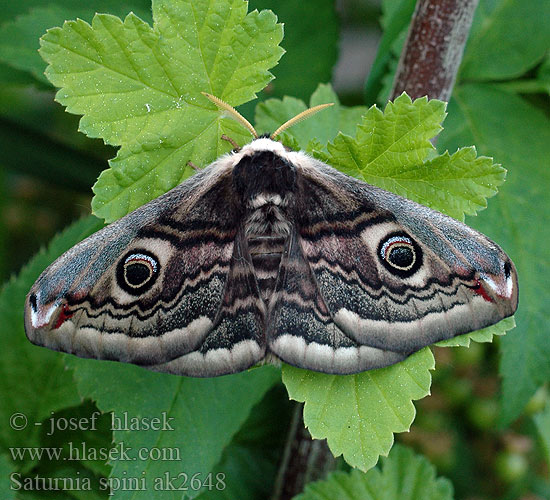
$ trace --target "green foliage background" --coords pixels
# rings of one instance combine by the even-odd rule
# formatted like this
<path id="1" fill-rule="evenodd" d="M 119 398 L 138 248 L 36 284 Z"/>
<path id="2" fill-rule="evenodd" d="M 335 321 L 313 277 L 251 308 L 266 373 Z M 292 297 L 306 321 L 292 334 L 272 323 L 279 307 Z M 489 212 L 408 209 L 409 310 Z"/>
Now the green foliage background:
<path id="1" fill-rule="evenodd" d="M 53 101 L 54 90 L 44 74 L 47 65 L 38 54 L 39 39 L 49 28 L 78 17 L 90 23 L 97 10 L 125 18 L 130 11 L 152 27 L 150 2 L 101 0 L 87 6 L 76 0 L 10 2 L 0 13 L 0 134 L 3 155 L 0 176 L 0 274 L 19 273 L 0 292 L 0 317 L 4 347 L 0 352 L 0 490 L 3 498 L 105 498 L 107 493 L 96 488 L 100 478 L 138 477 L 143 469 L 152 477 L 181 473 L 225 473 L 225 491 L 187 491 L 186 495 L 208 498 L 266 498 L 271 491 L 292 408 L 276 368 L 265 367 L 222 379 L 194 380 L 149 373 L 135 367 L 75 359 L 29 345 L 22 331 L 22 305 L 26 292 L 41 270 L 59 254 L 102 225 L 92 215 L 69 227 L 23 269 L 22 264 L 61 227 L 89 210 L 90 188 L 111 157 L 116 157 L 95 187 L 94 212 L 111 221 L 190 176 L 185 159 L 202 165 L 217 156 L 225 146 L 217 140 L 222 130 L 246 141 L 235 124 L 221 119 L 213 107 L 196 110 L 191 94 L 164 92 L 154 69 L 126 82 L 112 82 L 121 94 L 138 91 L 134 109 L 113 106 L 101 99 L 104 88 L 83 88 L 71 74 L 83 64 L 58 50 L 78 31 L 83 50 L 94 50 L 97 44 L 87 45 L 83 21 L 46 35 L 41 55 L 50 62 L 49 79 L 63 89 L 57 98 L 74 113 L 85 114 L 79 128 L 90 137 L 102 137 L 110 147 L 76 132 L 79 120 Z M 290 131 L 284 138 L 348 172 L 460 218 L 481 209 L 503 181 L 501 164 L 508 170 L 507 181 L 480 215 L 466 221 L 498 242 L 514 259 L 520 276 L 521 306 L 516 317 L 517 326 L 497 344 L 436 350 L 439 369 L 434 372 L 432 396 L 417 403 L 418 418 L 410 433 L 397 437 L 428 456 L 454 484 L 454 498 L 518 498 L 526 494 L 550 499 L 548 478 L 550 405 L 544 388 L 550 379 L 550 352 L 547 281 L 550 275 L 543 230 L 549 223 L 550 147 L 549 99 L 550 87 L 550 5 L 546 1 L 481 0 L 437 149 L 443 154 L 437 157 L 427 141 L 437 133 L 444 113 L 436 104 L 415 104 L 429 117 L 420 123 L 424 134 L 417 145 L 404 144 L 404 151 L 417 151 L 408 160 L 379 162 L 361 147 L 375 126 L 384 137 L 385 114 L 371 109 L 356 131 L 366 107 L 378 102 L 382 109 L 415 1 L 393 0 L 378 4 L 348 2 L 344 13 L 336 14 L 333 1 L 250 1 L 249 10 L 271 8 L 285 24 L 284 57 L 276 47 L 282 33 L 267 12 L 254 19 L 254 27 L 267 35 L 257 48 L 256 72 L 227 84 L 222 66 L 219 80 L 185 81 L 184 58 L 157 62 L 178 89 L 205 86 L 235 105 L 263 130 L 269 130 L 310 103 L 336 101 L 339 105 Z M 382 434 L 373 416 L 378 410 L 365 379 L 373 376 L 393 403 L 406 368 L 374 372 L 356 379 L 323 376 L 284 367 L 283 378 L 291 398 L 306 402 L 305 421 L 314 437 L 326 437 L 333 452 L 363 471 L 374 465 L 379 453 L 388 453 L 395 432 L 408 429 L 415 414 L 411 401 L 429 392 L 433 357 L 427 349 L 411 359 L 413 372 L 423 365 L 418 393 L 406 391 L 395 422 Z M 422 498 L 453 498 L 451 484 L 435 477 L 435 470 L 424 459 L 396 446 L 380 468 L 366 472 L 338 472 L 304 492 L 304 499 L 342 488 L 356 498 L 400 498 L 416 484 L 422 484 Z M 351 19 L 365 31 L 375 32 L 379 14 L 383 31 L 378 53 L 364 88 L 336 97 L 328 86 L 336 60 L 339 33 Z M 68 462 L 34 458 L 14 459 L 13 447 L 68 447 L 71 442 L 109 449 L 113 441 L 138 447 L 179 448 L 182 458 L 176 462 L 80 460 Z M 147 53 L 168 39 L 174 24 L 169 12 L 178 2 L 158 1 L 156 22 L 164 29 L 164 40 L 136 17 L 126 18 L 124 25 L 112 17 L 95 18 L 95 36 L 122 41 L 137 54 L 133 71 L 149 69 Z M 345 384 L 360 388 L 367 417 L 362 420 L 350 412 L 359 434 L 339 435 L 342 414 L 328 418 L 317 390 L 342 395 L 342 405 L 350 402 Z M 94 490 L 47 493 L 13 492 L 8 476 L 13 471 L 24 476 L 91 478 Z M 175 432 L 112 432 L 109 416 L 126 412 L 134 416 L 155 416 L 163 412 L 175 418 Z M 99 409 L 103 414 L 98 430 L 46 433 L 49 416 L 86 418 Z M 31 424 L 24 431 L 14 431 L 8 421 L 16 411 L 25 414 Z M 245 103 L 269 81 L 268 69 L 276 77 L 260 95 L 263 104 Z M 114 498 L 150 498 L 146 492 L 118 491 Z M 403 102 L 385 111 L 406 114 L 411 103 Z M 509 322 L 488 333 L 484 341 L 513 327 Z M 382 445 L 363 446 L 372 442 L 365 425 L 381 438 Z M 154 498 L 182 498 L 182 492 L 159 492 Z M 199 132 L 208 131 L 186 149 L 179 147 Z M 383 488 L 382 484 L 393 484 L 402 477 L 404 490 Z M 145 113 L 145 103 L 157 112 L 151 120 Z M 500 390 L 495 374 L 497 362 L 503 380 Z M 104 105 L 115 121 L 106 123 Z M 235 13 L 245 3 L 234 0 Z M 125 61 L 113 60 L 113 64 L 123 69 Z M 136 181 L 143 187 L 129 194 Z M 240 23 L 236 14 L 229 23 Z M 172 105 L 181 96 L 180 108 Z"/>

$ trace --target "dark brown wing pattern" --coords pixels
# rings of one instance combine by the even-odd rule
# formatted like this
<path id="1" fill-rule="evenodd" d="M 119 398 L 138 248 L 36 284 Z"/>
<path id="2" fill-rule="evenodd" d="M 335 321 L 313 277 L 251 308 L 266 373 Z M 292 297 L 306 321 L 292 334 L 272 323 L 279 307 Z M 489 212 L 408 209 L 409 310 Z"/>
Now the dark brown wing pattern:
<path id="1" fill-rule="evenodd" d="M 406 354 L 377 348 L 367 345 L 362 345 L 341 330 L 334 321 L 314 272 L 314 267 L 305 259 L 300 237 L 295 231 L 289 239 L 287 248 L 283 256 L 277 284 L 270 307 L 267 335 L 269 349 L 278 357 L 288 363 L 299 367 L 328 373 L 349 374 L 397 363 L 405 358 Z"/>
<path id="2" fill-rule="evenodd" d="M 300 170 L 303 186 L 296 215 L 296 231 L 282 262 L 275 302 L 270 309 L 269 347 L 280 357 L 291 364 L 331 373 L 352 373 L 393 363 L 429 344 L 493 324 L 514 313 L 517 303 L 517 280 L 513 264 L 499 247 L 483 235 L 446 216 L 398 196 L 350 178 L 319 162 Z"/>
<path id="3" fill-rule="evenodd" d="M 66 253 L 44 272 L 28 294 L 25 322 L 27 335 L 33 343 L 80 356 L 134 363 L 156 370 L 195 376 L 213 376 L 243 370 L 264 358 L 263 308 L 250 266 L 250 256 L 245 255 L 239 231 L 239 220 L 233 206 L 230 171 L 214 164 L 173 190 L 93 235 Z"/>

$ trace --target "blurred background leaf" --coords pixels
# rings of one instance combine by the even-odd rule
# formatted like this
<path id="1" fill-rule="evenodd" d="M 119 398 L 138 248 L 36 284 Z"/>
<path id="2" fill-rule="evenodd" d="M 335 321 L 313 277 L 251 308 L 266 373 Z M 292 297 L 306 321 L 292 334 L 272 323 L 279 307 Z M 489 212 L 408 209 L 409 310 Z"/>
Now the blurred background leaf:
<path id="1" fill-rule="evenodd" d="M 41 252 L 26 265 L 16 278 L 6 283 L 0 292 L 0 323 L 2 330 L 3 347 L 0 351 L 0 421 L 6 423 L 0 427 L 0 450 L 6 450 L 10 447 L 39 446 L 40 422 L 50 416 L 51 412 L 78 404 L 80 400 L 71 373 L 65 369 L 62 355 L 31 345 L 24 333 L 22 311 L 29 288 L 39 275 L 52 260 L 86 236 L 103 226 L 96 218 L 91 216 L 76 223 L 51 241 L 47 249 Z M 21 413 L 27 421 L 26 427 L 18 431 L 9 425 L 11 415 Z M 27 457 L 17 463 L 19 470 L 27 470 L 36 462 Z"/>

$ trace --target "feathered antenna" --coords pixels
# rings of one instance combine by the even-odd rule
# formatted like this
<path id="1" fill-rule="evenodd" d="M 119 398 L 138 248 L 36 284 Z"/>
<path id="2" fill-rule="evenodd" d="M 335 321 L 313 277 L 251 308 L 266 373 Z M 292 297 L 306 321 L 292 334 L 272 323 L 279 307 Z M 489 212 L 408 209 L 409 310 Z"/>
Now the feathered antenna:
<path id="1" fill-rule="evenodd" d="M 309 117 L 316 113 L 333 105 L 335 103 L 328 103 L 315 106 L 304 111 L 300 113 L 286 122 L 277 129 L 269 138 L 273 139 L 278 135 L 288 128 Z"/>
<path id="2" fill-rule="evenodd" d="M 204 92 L 200 92 L 208 99 L 221 109 L 228 112 L 231 118 L 235 119 L 249 130 L 255 138 L 259 138 L 257 132 L 247 119 L 243 117 L 240 113 L 227 103 L 215 96 Z M 286 129 L 294 125 L 320 111 L 334 105 L 334 103 L 328 103 L 315 106 L 300 113 L 286 122 L 277 129 L 270 137 L 273 140 Z"/>
<path id="3" fill-rule="evenodd" d="M 208 99 L 221 109 L 228 112 L 231 118 L 235 119 L 237 121 L 247 128 L 252 134 L 254 138 L 258 138 L 258 135 L 254 128 L 247 119 L 242 116 L 238 111 L 228 104 L 222 100 L 210 94 L 204 92 L 200 92 Z"/>

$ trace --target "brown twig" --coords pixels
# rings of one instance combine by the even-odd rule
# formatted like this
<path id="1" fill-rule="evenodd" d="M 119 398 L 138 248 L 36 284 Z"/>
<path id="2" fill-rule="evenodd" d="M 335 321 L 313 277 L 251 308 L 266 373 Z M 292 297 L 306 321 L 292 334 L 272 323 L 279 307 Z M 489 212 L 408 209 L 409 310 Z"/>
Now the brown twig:
<path id="1" fill-rule="evenodd" d="M 402 52 L 395 77 L 390 99 L 394 99 L 404 91 L 413 99 L 424 96 L 448 101 L 450 98 L 467 39 L 478 0 L 418 0 L 409 29 L 407 40 Z"/>
<path id="2" fill-rule="evenodd" d="M 335 469 L 336 465 L 336 460 L 332 454 L 325 440 L 313 440 L 304 425 L 303 418 L 303 404 L 296 404 L 288 436 L 271 500 L 289 500 L 301 492 L 309 482 L 324 478 L 327 473 Z"/>

